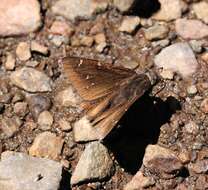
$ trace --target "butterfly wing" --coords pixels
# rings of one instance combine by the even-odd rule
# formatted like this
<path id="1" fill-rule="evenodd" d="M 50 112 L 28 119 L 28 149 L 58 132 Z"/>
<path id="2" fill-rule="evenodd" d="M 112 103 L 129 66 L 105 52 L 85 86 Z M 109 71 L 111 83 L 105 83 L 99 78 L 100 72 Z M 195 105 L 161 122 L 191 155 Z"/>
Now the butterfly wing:
<path id="1" fill-rule="evenodd" d="M 100 98 L 105 96 L 115 90 L 120 85 L 121 81 L 135 74 L 135 72 L 128 69 L 126 69 L 114 67 L 108 64 L 102 64 L 96 60 L 78 58 L 76 57 L 66 57 L 63 61 L 64 69 L 65 73 L 81 97 L 85 100 L 92 101 Z"/>

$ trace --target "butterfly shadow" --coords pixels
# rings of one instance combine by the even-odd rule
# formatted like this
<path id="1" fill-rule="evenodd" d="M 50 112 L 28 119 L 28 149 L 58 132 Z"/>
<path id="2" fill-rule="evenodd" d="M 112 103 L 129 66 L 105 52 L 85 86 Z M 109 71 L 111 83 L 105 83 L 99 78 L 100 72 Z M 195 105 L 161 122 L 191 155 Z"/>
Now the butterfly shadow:
<path id="1" fill-rule="evenodd" d="M 113 153 L 117 161 L 122 168 L 127 172 L 131 174 L 135 174 L 139 169 L 141 167 L 145 149 L 148 144 L 153 144 L 157 143 L 160 131 L 160 127 L 165 123 L 168 122 L 171 116 L 176 110 L 180 109 L 180 104 L 174 97 L 169 97 L 165 102 L 159 98 L 153 98 L 146 94 L 136 101 L 129 109 L 122 118 L 119 123 L 119 128 L 115 130 L 105 139 L 104 143 Z"/>

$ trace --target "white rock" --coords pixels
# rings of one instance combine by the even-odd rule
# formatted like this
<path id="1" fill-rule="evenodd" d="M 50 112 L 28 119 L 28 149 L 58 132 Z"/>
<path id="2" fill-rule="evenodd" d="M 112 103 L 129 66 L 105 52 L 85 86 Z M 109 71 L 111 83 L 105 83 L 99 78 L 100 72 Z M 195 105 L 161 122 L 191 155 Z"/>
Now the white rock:
<path id="1" fill-rule="evenodd" d="M 189 45 L 186 43 L 176 43 L 174 44 L 169 46 L 165 48 L 157 55 L 155 57 L 154 61 L 157 67 L 158 67 L 180 73 L 184 78 L 191 76 L 192 74 L 196 72 L 198 65 L 197 61 L 193 52 Z"/>
<path id="2" fill-rule="evenodd" d="M 27 67 L 24 67 L 20 69 L 16 71 L 15 71 L 10 75 L 10 79 L 13 84 L 29 92 L 44 92 L 51 91 L 51 81 L 49 77 L 43 73 L 35 69 Z"/>
<path id="3" fill-rule="evenodd" d="M 80 159 L 72 175 L 71 180 L 71 184 L 73 185 L 86 181 L 101 180 L 111 175 L 113 171 L 113 162 L 111 159 L 107 149 L 105 146 L 98 142 L 93 142 L 89 144 L 88 144 L 80 158 Z"/>
<path id="4" fill-rule="evenodd" d="M 60 182 L 62 178 L 62 166 L 60 163 L 47 159 L 32 157 L 22 153 L 8 151 L 2 153 L 1 157 L 0 168 L 0 189 L 3 190 L 54 190 L 59 189 Z"/>
<path id="5" fill-rule="evenodd" d="M 36 30 L 40 27 L 41 23 L 40 6 L 39 2 L 36 0 L 1 0 L 0 7 L 0 36 L 7 36 L 18 35 L 27 34 Z"/>

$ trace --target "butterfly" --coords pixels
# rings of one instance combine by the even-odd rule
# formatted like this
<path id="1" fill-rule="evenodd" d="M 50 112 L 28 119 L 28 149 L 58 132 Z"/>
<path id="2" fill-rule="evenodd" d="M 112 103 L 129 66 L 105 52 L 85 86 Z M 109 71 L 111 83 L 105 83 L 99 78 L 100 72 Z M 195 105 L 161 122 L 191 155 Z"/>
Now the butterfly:
<path id="1" fill-rule="evenodd" d="M 85 133 L 90 133 L 90 139 L 82 135 L 75 138 L 76 141 L 95 140 L 102 140 L 108 135 L 131 105 L 148 90 L 151 86 L 151 82 L 150 77 L 146 74 L 142 73 L 138 74 L 134 71 L 129 69 L 118 67 L 95 60 L 83 58 L 75 57 L 64 57 L 63 60 L 63 64 L 64 72 L 67 78 L 68 78 L 79 95 L 83 100 L 80 105 L 84 109 L 84 114 L 74 125 L 74 130 L 78 130 L 81 135 L 83 130 L 88 131 Z"/>

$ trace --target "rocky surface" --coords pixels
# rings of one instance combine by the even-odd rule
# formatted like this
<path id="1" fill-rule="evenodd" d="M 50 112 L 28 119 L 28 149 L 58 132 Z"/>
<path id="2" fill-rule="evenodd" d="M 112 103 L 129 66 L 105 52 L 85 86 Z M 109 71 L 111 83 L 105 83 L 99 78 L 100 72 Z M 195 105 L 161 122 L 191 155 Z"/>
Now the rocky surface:
<path id="1" fill-rule="evenodd" d="M 29 156 L 27 154 L 8 151 L 1 153 L 0 170 L 0 184 L 1 190 L 6 190 L 10 189 L 15 190 L 22 190 L 20 189 L 29 190 L 33 190 L 40 189 L 42 190 L 57 189 L 60 187 L 60 183 L 62 178 L 62 166 L 60 163 L 47 159 L 37 158 Z"/>
<path id="2" fill-rule="evenodd" d="M 2 183 L 7 190 L 18 188 L 25 189 L 26 184 L 30 184 L 29 189 L 78 190 L 121 190 L 144 189 L 151 190 L 162 189 L 166 190 L 203 189 L 208 188 L 207 170 L 208 114 L 208 82 L 207 77 L 208 69 L 207 0 L 201 0 L 94 0 L 40 0 L 12 0 L 8 1 L 2 0 L 0 6 L 0 152 L 1 156 L 0 167 L 0 190 Z M 79 57 L 98 60 L 100 64 L 111 65 L 134 70 L 139 74 L 144 72 L 155 79 L 154 85 L 128 109 L 115 127 L 106 138 L 99 142 L 101 128 L 93 127 L 97 120 L 86 114 L 94 104 L 104 99 L 90 101 L 77 92 L 75 82 L 83 88 L 88 88 L 85 82 L 89 81 L 96 91 L 104 89 L 111 83 L 120 84 L 120 80 L 110 80 L 117 75 L 104 72 L 105 78 L 101 78 L 102 74 L 97 78 L 89 60 L 89 69 L 80 70 L 80 79 L 69 81 L 70 76 L 75 74 L 64 70 L 62 58 L 69 56 Z M 6 159 L 4 151 L 13 151 L 12 156 Z M 118 101 L 111 102 L 110 107 L 119 105 L 120 100 L 118 95 Z M 108 91 L 109 95 L 119 89 L 113 87 Z M 7 176 L 11 176 L 11 180 L 7 180 Z M 104 121 L 110 120 L 108 116 Z"/>

